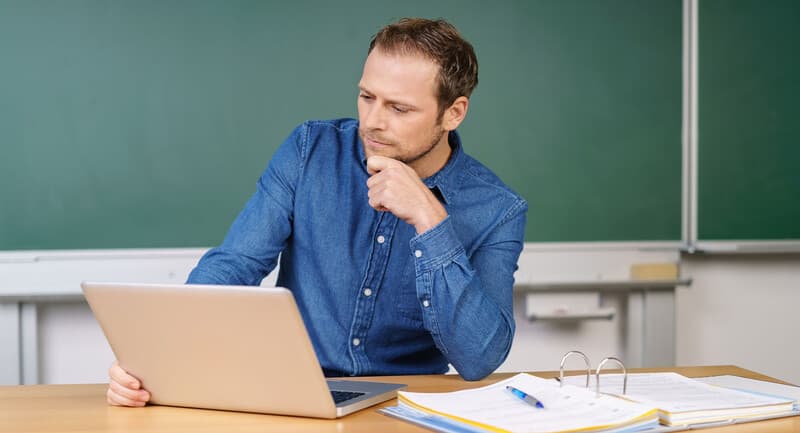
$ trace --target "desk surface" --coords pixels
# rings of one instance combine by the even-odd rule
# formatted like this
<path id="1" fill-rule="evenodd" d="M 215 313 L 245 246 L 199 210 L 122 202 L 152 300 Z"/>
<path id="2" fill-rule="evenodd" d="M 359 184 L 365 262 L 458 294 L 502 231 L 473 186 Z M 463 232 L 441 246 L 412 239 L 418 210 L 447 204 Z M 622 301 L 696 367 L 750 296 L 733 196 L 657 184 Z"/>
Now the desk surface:
<path id="1" fill-rule="evenodd" d="M 396 432 L 428 432 L 409 423 L 390 418 L 375 411 L 376 406 L 337 420 L 321 420 L 302 418 L 158 406 L 148 406 L 144 408 L 124 408 L 108 406 L 105 401 L 106 384 L 58 385 L 0 386 L 0 432 L 127 432 L 169 433 L 174 432 L 335 432 L 340 433 L 363 432 L 391 433 Z M 411 391 L 428 392 L 441 392 L 483 386 L 512 375 L 508 373 L 498 373 L 478 382 L 466 382 L 454 375 L 402 376 L 356 379 L 404 383 L 408 384 Z M 731 433 L 756 432 L 762 433 L 785 432 L 800 433 L 800 416 L 701 430 L 708 433 L 721 432 Z M 729 374 L 764 380 L 772 380 L 766 376 L 734 366 L 717 366 L 713 367 L 680 367 L 665 369 L 632 369 L 631 372 L 675 371 L 690 377 Z M 535 372 L 540 377 L 556 377 L 557 372 Z M 395 405 L 394 400 L 383 405 Z"/>

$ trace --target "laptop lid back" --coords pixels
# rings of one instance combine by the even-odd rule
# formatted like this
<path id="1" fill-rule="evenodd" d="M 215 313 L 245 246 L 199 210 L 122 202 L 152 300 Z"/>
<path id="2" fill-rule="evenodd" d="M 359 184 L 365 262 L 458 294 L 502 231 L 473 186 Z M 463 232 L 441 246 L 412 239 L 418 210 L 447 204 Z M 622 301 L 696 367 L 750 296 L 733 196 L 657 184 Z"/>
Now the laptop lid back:
<path id="1" fill-rule="evenodd" d="M 151 393 L 151 403 L 165 405 L 334 418 L 337 410 L 293 297 L 287 289 L 228 286 L 83 283 L 82 288 L 89 304 L 122 368 L 141 380 L 143 387 Z"/>

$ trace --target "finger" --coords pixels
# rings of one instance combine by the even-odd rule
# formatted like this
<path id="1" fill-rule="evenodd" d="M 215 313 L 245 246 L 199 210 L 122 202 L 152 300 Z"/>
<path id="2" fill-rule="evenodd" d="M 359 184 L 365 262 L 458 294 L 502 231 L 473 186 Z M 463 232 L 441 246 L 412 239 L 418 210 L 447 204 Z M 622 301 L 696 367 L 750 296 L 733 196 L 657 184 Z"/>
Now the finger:
<path id="1" fill-rule="evenodd" d="M 124 387 L 124 386 L 112 380 L 109 384 L 109 389 L 116 394 L 131 400 L 145 402 L 149 400 L 149 393 L 145 390 L 142 389 L 136 390 Z"/>
<path id="2" fill-rule="evenodd" d="M 379 172 L 375 172 L 377 173 L 372 174 L 367 180 L 366 184 L 369 189 L 373 188 L 381 182 L 382 178 L 381 173 Z"/>
<path id="3" fill-rule="evenodd" d="M 384 212 L 390 210 L 384 205 L 380 194 L 370 191 L 368 195 L 368 201 L 369 205 L 377 211 Z"/>
<path id="4" fill-rule="evenodd" d="M 108 404 L 115 406 L 136 407 L 142 407 L 146 405 L 146 402 L 135 400 L 129 399 L 125 397 L 115 393 L 109 389 L 107 393 L 107 400 Z"/>
<path id="5" fill-rule="evenodd" d="M 367 168 L 369 173 L 373 175 L 385 169 L 391 165 L 394 160 L 390 158 L 378 155 L 374 155 L 367 159 Z"/>
<path id="6" fill-rule="evenodd" d="M 115 393 L 110 387 L 107 392 L 107 400 L 108 404 L 115 406 L 141 407 L 145 405 L 145 402 L 132 400 L 120 395 Z"/>
<path id="7" fill-rule="evenodd" d="M 385 205 L 391 202 L 393 194 L 391 188 L 387 182 L 382 182 L 371 187 L 367 192 L 368 198 L 371 202 L 377 205 Z"/>
<path id="8" fill-rule="evenodd" d="M 141 386 L 140 382 L 134 377 L 129 374 L 115 361 L 112 365 L 109 370 L 109 375 L 111 380 L 117 382 L 122 385 L 131 389 L 139 389 Z"/>
<path id="9" fill-rule="evenodd" d="M 377 198 L 371 197 L 370 197 L 368 201 L 369 205 L 374 209 L 378 211 L 382 211 L 384 209 L 380 202 Z"/>

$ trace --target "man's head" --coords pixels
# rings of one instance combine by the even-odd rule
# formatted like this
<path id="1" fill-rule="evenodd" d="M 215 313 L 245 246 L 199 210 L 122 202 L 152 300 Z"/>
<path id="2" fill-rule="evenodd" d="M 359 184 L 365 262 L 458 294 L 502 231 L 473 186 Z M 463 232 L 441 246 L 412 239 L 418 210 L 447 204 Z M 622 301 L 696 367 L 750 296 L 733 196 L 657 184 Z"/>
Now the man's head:
<path id="1" fill-rule="evenodd" d="M 478 83 L 478 63 L 472 45 L 463 39 L 455 27 L 444 20 L 431 20 L 416 18 L 404 18 L 394 24 L 389 25 L 380 30 L 373 38 L 369 47 L 368 54 L 377 48 L 388 54 L 422 56 L 435 63 L 439 66 L 437 78 L 437 96 L 440 117 L 446 109 L 460 96 L 469 97 Z"/>
<path id="2" fill-rule="evenodd" d="M 381 29 L 371 41 L 361 80 L 358 106 L 361 136 L 367 157 L 380 154 L 400 160 L 412 166 L 421 176 L 430 175 L 446 163 L 450 151 L 447 141 L 447 132 L 456 129 L 466 114 L 471 93 L 477 84 L 478 65 L 472 46 L 462 38 L 454 27 L 445 21 L 407 18 Z"/>

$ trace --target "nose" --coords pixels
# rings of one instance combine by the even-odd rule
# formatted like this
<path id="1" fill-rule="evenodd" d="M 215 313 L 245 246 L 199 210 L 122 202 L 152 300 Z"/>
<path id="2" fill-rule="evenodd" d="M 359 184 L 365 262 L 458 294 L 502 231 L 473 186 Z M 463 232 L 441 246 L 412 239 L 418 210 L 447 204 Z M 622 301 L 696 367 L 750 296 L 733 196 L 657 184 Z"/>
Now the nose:
<path id="1" fill-rule="evenodd" d="M 376 102 L 371 104 L 364 104 L 361 108 L 361 118 L 360 120 L 363 127 L 369 130 L 386 130 L 386 117 L 383 109 Z"/>

